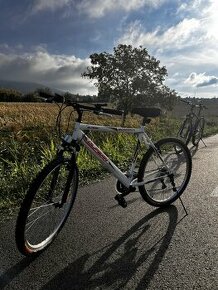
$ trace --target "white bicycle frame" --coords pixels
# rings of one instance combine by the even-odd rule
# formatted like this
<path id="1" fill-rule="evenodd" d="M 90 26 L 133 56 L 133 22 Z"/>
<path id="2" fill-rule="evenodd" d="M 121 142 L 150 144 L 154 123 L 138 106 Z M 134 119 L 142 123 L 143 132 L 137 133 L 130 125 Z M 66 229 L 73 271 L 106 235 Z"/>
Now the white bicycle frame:
<path id="1" fill-rule="evenodd" d="M 133 175 L 136 165 L 136 160 L 137 156 L 133 160 L 128 172 L 128 176 L 117 167 L 110 159 L 83 131 L 84 130 L 103 132 L 124 133 L 136 135 L 138 140 L 145 143 L 147 147 L 150 146 L 156 150 L 156 147 L 146 133 L 143 125 L 139 128 L 133 128 L 115 127 L 95 125 L 87 124 L 76 122 L 75 125 L 74 130 L 72 135 L 66 135 L 64 139 L 67 143 L 71 143 L 72 141 L 81 142 L 84 146 L 93 156 L 97 158 L 104 168 L 105 168 L 114 176 L 124 185 L 128 188 L 131 186 L 135 187 L 140 186 L 146 183 L 145 181 L 139 182 L 138 183 L 137 178 L 133 179 Z M 153 175 L 155 173 L 153 172 L 145 176 Z M 164 163 L 160 155 L 158 154 L 162 162 Z M 135 151 L 135 156 L 137 153 Z"/>

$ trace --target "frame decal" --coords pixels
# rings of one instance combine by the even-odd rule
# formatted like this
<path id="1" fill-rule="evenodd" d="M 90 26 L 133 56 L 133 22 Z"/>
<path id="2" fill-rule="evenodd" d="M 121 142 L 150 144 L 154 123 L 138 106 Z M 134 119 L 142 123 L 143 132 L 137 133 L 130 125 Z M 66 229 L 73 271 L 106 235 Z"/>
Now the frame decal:
<path id="1" fill-rule="evenodd" d="M 94 151 L 99 158 L 104 162 L 110 161 L 109 160 L 109 158 L 94 144 L 91 139 L 89 139 L 84 133 L 83 140 L 83 141 L 90 150 Z"/>

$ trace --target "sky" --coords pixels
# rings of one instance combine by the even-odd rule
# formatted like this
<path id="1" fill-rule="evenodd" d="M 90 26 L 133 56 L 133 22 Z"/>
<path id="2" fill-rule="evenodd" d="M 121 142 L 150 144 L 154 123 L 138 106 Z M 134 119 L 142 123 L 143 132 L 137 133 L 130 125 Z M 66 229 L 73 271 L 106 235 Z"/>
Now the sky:
<path id="1" fill-rule="evenodd" d="M 85 79 L 80 76 L 90 64 L 89 56 L 93 53 L 107 52 L 112 53 L 114 48 L 119 44 L 130 44 L 135 47 L 141 46 L 147 48 L 149 54 L 160 60 L 160 65 L 166 67 L 168 72 L 165 83 L 183 97 L 191 96 L 200 97 L 218 97 L 218 19 L 217 15 L 218 7 L 218 1 L 214 0 L 135 0 L 129 1 L 123 0 L 8 0 L 0 0 L 0 80 L 8 80 L 40 83 L 50 87 L 81 94 L 97 94 L 96 86 L 89 80 Z"/>

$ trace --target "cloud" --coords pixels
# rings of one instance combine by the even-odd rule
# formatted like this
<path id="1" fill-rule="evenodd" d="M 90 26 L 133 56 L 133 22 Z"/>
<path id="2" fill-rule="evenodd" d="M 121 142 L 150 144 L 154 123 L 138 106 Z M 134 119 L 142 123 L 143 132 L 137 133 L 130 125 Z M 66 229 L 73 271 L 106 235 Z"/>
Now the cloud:
<path id="1" fill-rule="evenodd" d="M 36 12 L 38 12 L 44 10 L 53 10 L 53 11 L 57 9 L 62 8 L 68 5 L 73 1 L 71 0 L 39 0 L 35 0 L 33 7 L 33 11 Z"/>
<path id="2" fill-rule="evenodd" d="M 180 14 L 183 13 L 187 14 L 188 12 L 192 14 L 199 14 L 201 15 L 206 12 L 207 9 L 209 5 L 209 3 L 204 0 L 194 0 L 192 1 L 186 2 L 182 2 L 178 7 L 176 14 Z M 211 3 L 211 0 L 208 1 Z"/>
<path id="3" fill-rule="evenodd" d="M 80 12 L 84 13 L 88 15 L 92 18 L 96 18 L 103 17 L 107 12 L 116 11 L 124 11 L 126 12 L 135 11 L 145 6 L 148 6 L 152 8 L 156 8 L 162 5 L 167 0 L 134 0 L 130 1 L 122 0 L 104 0 L 106 1 L 96 0 L 92 1 L 86 0 L 82 0 L 77 6 Z"/>
<path id="4" fill-rule="evenodd" d="M 97 92 L 93 84 L 87 79 L 82 79 L 81 75 L 90 64 L 89 59 L 80 59 L 73 56 L 50 54 L 44 49 L 42 49 L 34 52 L 19 54 L 10 54 L 0 53 L 0 79 L 5 80 L 32 82 L 40 83 L 47 86 L 75 93 L 86 94 L 96 94 Z"/>
<path id="5" fill-rule="evenodd" d="M 218 60 L 217 56 L 218 46 L 218 36 L 217 32 L 218 22 L 217 14 L 218 4 L 216 0 L 211 0 L 207 1 L 201 0 L 194 0 L 192 1 L 177 1 L 180 3 L 171 15 L 176 19 L 180 19 L 178 22 L 168 27 L 166 22 L 163 21 L 163 25 L 158 27 L 154 25 L 152 30 L 146 30 L 142 21 L 136 21 L 129 24 L 125 29 L 122 34 L 116 42 L 130 44 L 134 46 L 142 45 L 147 48 L 149 53 L 159 59 L 162 65 L 166 66 L 168 73 L 168 77 L 165 83 L 182 95 L 188 92 L 197 92 L 204 97 L 214 95 L 218 96 L 217 89 L 217 82 Z M 191 84 L 191 79 L 186 77 L 196 72 L 195 78 Z M 203 70 L 205 73 L 201 74 Z"/>
<path id="6" fill-rule="evenodd" d="M 118 11 L 124 11 L 126 12 L 135 11 L 145 6 L 151 7 L 152 8 L 156 8 L 162 5 L 162 4 L 168 0 L 134 0 L 130 1 L 122 0 L 104 0 L 106 1 L 96 0 L 91 1 L 89 0 L 83 0 L 79 1 L 71 0 L 35 0 L 33 7 L 33 12 L 39 12 L 44 10 L 48 10 L 52 11 L 67 7 L 69 10 L 69 7 L 74 10 L 75 9 L 81 13 L 87 15 L 91 18 L 99 18 L 105 16 L 107 12 Z M 65 14 L 70 16 L 70 13 Z"/>
<path id="7" fill-rule="evenodd" d="M 218 77 L 214 76 L 205 75 L 207 74 L 205 72 L 203 73 L 198 74 L 194 72 L 193 71 L 185 81 L 186 84 L 189 84 L 195 87 L 204 87 L 218 85 Z"/>
<path id="8" fill-rule="evenodd" d="M 127 29 L 122 37 L 118 39 L 117 43 L 131 44 L 135 46 L 140 46 L 140 45 L 144 46 L 148 48 L 152 48 L 152 50 L 163 50 L 172 49 L 174 50 L 192 46 L 202 42 L 201 34 L 202 36 L 201 28 L 201 24 L 199 20 L 194 18 L 189 19 L 185 19 L 178 23 L 177 25 L 169 27 L 167 30 L 163 31 L 162 32 L 161 27 L 157 27 L 154 31 L 150 32 L 145 32 L 143 27 L 139 21 L 132 23 Z"/>
<path id="9" fill-rule="evenodd" d="M 218 20 L 216 12 L 218 8 L 218 4 L 215 0 L 210 0 L 207 6 L 203 0 L 195 0 L 190 3 L 182 3 L 176 14 L 181 10 L 188 12 L 185 17 L 181 14 L 179 18 L 182 19 L 175 24 L 167 27 L 165 22 L 162 26 L 154 26 L 154 30 L 147 31 L 143 23 L 138 20 L 129 24 L 129 25 L 124 31 L 122 36 L 117 41 L 117 43 L 122 43 L 131 44 L 137 46 L 141 45 L 150 48 L 154 51 L 166 51 L 170 49 L 172 51 L 176 54 L 178 54 L 178 50 L 185 49 L 197 46 L 199 48 L 212 47 L 217 44 L 217 32 Z"/>

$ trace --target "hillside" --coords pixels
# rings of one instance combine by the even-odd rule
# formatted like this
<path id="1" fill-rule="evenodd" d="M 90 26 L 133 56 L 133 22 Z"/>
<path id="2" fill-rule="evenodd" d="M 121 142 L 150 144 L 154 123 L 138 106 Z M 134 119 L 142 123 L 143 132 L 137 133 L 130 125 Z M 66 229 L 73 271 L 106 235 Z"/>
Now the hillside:
<path id="1" fill-rule="evenodd" d="M 46 88 L 46 86 L 38 83 L 30 82 L 22 82 L 14 81 L 0 80 L 0 88 L 4 88 L 15 89 L 19 91 L 24 94 L 35 91 L 36 89 L 41 88 Z M 57 93 L 61 93 L 62 91 L 57 89 L 51 88 L 51 90 Z"/>

